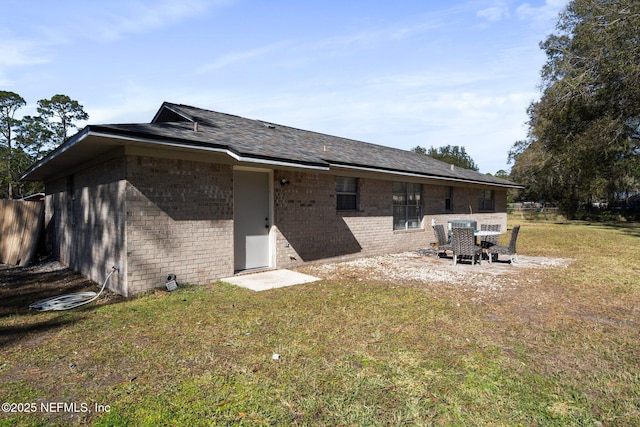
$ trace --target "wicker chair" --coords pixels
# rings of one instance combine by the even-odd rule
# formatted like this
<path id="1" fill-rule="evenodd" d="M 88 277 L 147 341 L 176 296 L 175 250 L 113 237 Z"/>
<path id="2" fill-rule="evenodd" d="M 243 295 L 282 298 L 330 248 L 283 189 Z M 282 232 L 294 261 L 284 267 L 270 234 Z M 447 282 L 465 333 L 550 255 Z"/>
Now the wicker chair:
<path id="1" fill-rule="evenodd" d="M 482 236 L 480 241 L 482 249 L 486 249 L 490 247 L 498 244 L 499 235 L 493 236 Z M 501 228 L 500 224 L 481 224 L 481 231 L 491 231 L 500 232 Z"/>
<path id="2" fill-rule="evenodd" d="M 445 256 L 447 251 L 453 251 L 453 247 L 448 241 L 447 235 L 444 229 L 444 225 L 434 225 L 433 228 L 438 241 L 438 256 L 440 256 L 440 252 L 444 252 Z"/>
<path id="3" fill-rule="evenodd" d="M 492 262 L 493 254 L 497 255 L 496 256 L 496 262 L 498 254 L 510 255 L 509 263 L 514 262 L 517 258 L 517 251 L 516 246 L 517 238 L 519 233 L 520 225 L 513 227 L 511 235 L 509 246 L 503 246 L 495 245 L 488 248 L 486 250 L 489 256 L 489 262 Z"/>
<path id="4" fill-rule="evenodd" d="M 482 256 L 482 248 L 475 244 L 474 229 L 469 227 L 453 228 L 452 231 L 453 235 L 452 239 L 453 253 L 453 265 L 457 264 L 458 257 L 471 257 L 473 265 L 478 257 L 478 263 L 481 264 Z"/>
<path id="5" fill-rule="evenodd" d="M 499 235 L 493 236 L 482 236 L 480 241 L 480 245 L 485 252 L 489 247 L 498 245 Z M 500 232 L 501 228 L 500 224 L 481 224 L 481 231 L 489 231 Z M 497 257 L 497 253 L 493 255 Z"/>

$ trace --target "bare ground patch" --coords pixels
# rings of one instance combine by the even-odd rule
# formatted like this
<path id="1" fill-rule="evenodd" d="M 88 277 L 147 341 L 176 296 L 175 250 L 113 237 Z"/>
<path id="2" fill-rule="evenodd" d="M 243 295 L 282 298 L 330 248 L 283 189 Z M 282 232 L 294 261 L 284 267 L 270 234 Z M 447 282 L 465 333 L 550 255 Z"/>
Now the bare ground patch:
<path id="1" fill-rule="evenodd" d="M 100 285 L 55 260 L 48 259 L 25 267 L 19 267 L 0 263 L 0 316 L 28 312 L 28 306 L 35 301 L 64 293 L 91 291 L 96 291 L 100 290 Z M 105 291 L 98 302 L 104 303 L 121 297 L 111 292 Z"/>
<path id="2" fill-rule="evenodd" d="M 37 311 L 29 309 L 29 305 L 40 300 L 60 295 L 78 292 L 93 291 L 97 292 L 101 288 L 98 284 L 67 267 L 55 260 L 45 260 L 26 267 L 19 267 L 0 263 L 0 319 L 7 319 L 4 325 L 0 327 L 0 346 L 12 343 L 19 342 L 24 346 L 36 346 L 66 324 L 65 320 L 58 316 L 41 318 L 36 316 Z M 109 304 L 124 301 L 123 297 L 105 290 L 98 300 L 94 301 L 91 306 Z M 84 310 L 91 309 L 88 305 Z"/>
<path id="3" fill-rule="evenodd" d="M 304 271 L 322 278 L 334 280 L 344 278 L 363 280 L 374 280 L 421 287 L 433 285 L 455 285 L 460 287 L 493 291 L 499 291 L 510 288 L 516 288 L 521 284 L 525 284 L 535 280 L 538 271 L 550 268 L 566 268 L 573 260 L 561 258 L 538 257 L 519 255 L 513 264 L 503 261 L 490 263 L 485 259 L 481 264 L 459 263 L 455 267 L 450 257 L 439 257 L 428 250 L 423 250 L 363 258 L 349 261 L 311 266 L 303 268 Z"/>

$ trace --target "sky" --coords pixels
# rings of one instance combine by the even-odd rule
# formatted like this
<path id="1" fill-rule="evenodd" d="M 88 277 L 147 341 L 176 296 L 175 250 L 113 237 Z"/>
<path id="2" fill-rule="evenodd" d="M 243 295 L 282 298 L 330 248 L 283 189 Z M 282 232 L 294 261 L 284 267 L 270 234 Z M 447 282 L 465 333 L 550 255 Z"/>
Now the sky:
<path id="1" fill-rule="evenodd" d="M 538 44 L 554 31 L 559 14 L 569 0 L 397 0 L 393 2 L 373 0 L 282 0 L 0 0 L 0 90 L 16 92 L 28 103 L 18 114 L 36 114 L 37 101 L 61 93 L 79 102 L 90 117 L 85 124 L 149 123 L 164 101 L 179 103 L 317 132 L 408 150 L 417 147 L 463 146 L 484 174 L 509 169 L 508 151 L 515 142 L 527 138 L 527 107 L 540 97 L 540 71 L 546 59 Z"/>

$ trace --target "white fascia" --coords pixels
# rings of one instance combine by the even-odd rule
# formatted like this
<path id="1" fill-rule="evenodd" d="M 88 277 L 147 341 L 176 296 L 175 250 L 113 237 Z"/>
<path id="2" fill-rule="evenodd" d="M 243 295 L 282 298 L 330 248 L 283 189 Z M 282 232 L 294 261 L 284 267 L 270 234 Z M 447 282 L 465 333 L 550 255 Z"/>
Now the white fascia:
<path id="1" fill-rule="evenodd" d="M 59 146 L 52 152 L 34 164 L 25 171 L 19 179 L 22 180 L 33 171 L 37 170 L 39 168 L 43 165 L 54 159 L 74 146 L 91 134 L 87 127 L 80 132 L 72 137 L 65 143 Z"/>
<path id="2" fill-rule="evenodd" d="M 520 186 L 514 186 L 506 184 L 495 183 L 480 181 L 457 178 L 437 176 L 438 175 L 428 175 L 402 171 L 393 171 L 371 167 L 354 166 L 339 164 L 330 164 L 331 167 L 336 168 L 347 169 L 394 175 L 418 178 L 439 180 L 484 185 L 509 188 L 524 188 Z"/>

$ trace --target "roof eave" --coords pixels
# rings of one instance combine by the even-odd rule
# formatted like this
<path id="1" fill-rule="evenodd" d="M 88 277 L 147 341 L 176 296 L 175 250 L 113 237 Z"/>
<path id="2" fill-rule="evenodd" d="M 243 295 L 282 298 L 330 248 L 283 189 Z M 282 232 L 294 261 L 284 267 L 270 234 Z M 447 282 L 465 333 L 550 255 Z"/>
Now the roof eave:
<path id="1" fill-rule="evenodd" d="M 324 162 L 308 162 L 265 156 L 260 156 L 237 152 L 225 145 L 203 145 L 193 141 L 168 138 L 151 137 L 147 138 L 125 132 L 120 132 L 104 129 L 99 126 L 92 127 L 88 126 L 82 130 L 24 172 L 20 179 L 36 181 L 46 179 L 37 175 L 37 171 L 90 136 L 94 137 L 115 138 L 125 142 L 140 143 L 171 148 L 186 149 L 225 154 L 238 162 L 264 165 L 328 171 L 330 166 Z"/>
<path id="2" fill-rule="evenodd" d="M 433 174 L 414 172 L 393 169 L 359 165 L 335 162 L 333 162 L 329 165 L 334 168 L 350 169 L 352 170 L 386 174 L 390 174 L 409 177 L 430 179 L 463 183 L 470 184 L 474 184 L 498 187 L 518 189 L 523 189 L 523 186 L 515 183 L 501 183 L 488 181 L 467 179 Z"/>
<path id="3" fill-rule="evenodd" d="M 59 156 L 86 138 L 91 133 L 90 126 L 87 126 L 63 143 L 46 156 L 41 159 L 28 168 L 22 175 L 19 180 L 30 180 L 29 175 L 41 168 L 43 166 Z M 36 181 L 39 179 L 31 179 Z"/>

